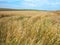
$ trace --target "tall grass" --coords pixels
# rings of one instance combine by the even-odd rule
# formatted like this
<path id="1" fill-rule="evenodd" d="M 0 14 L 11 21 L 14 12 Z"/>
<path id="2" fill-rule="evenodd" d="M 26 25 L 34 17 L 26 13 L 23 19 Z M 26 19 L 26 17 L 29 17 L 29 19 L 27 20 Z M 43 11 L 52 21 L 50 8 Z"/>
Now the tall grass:
<path id="1" fill-rule="evenodd" d="M 60 20 L 58 21 L 56 21 L 57 19 L 58 20 L 58 16 L 56 19 L 55 21 L 54 17 L 55 19 L 56 16 L 50 15 L 52 16 L 48 15 L 43 15 L 45 16 L 41 15 L 43 16 L 13 16 L 0 18 L 0 45 L 60 45 L 60 21 L 59 23 Z"/>

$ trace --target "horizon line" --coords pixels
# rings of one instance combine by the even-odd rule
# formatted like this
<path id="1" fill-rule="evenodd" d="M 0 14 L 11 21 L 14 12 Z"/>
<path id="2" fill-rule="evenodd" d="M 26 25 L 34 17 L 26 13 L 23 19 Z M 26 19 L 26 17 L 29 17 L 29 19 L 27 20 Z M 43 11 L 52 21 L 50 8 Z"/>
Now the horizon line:
<path id="1" fill-rule="evenodd" d="M 31 11 L 29 10 L 36 11 L 34 10 L 39 11 L 60 11 L 60 10 L 49 10 L 41 9 L 43 10 L 37 9 L 32 9 L 22 8 L 24 9 L 18 8 L 0 8 L 2 11 L 2 9 L 6 10 L 4 9 L 10 10 L 14 10 L 18 11 L 22 10 L 26 10 Z"/>

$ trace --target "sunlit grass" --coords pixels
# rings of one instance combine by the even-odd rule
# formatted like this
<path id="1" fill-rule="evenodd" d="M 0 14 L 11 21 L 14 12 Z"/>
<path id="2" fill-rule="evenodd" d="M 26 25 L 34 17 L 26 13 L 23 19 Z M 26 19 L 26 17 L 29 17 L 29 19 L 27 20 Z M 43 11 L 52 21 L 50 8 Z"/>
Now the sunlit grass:
<path id="1" fill-rule="evenodd" d="M 52 16 L 48 15 L 44 15 L 46 16 L 40 15 L 42 16 L 16 16 L 4 17 L 0 18 L 0 45 L 60 45 L 60 22 L 59 21 L 55 21 L 58 20 L 58 16 L 56 19 L 57 20 L 53 19 L 57 16 L 50 15 Z"/>

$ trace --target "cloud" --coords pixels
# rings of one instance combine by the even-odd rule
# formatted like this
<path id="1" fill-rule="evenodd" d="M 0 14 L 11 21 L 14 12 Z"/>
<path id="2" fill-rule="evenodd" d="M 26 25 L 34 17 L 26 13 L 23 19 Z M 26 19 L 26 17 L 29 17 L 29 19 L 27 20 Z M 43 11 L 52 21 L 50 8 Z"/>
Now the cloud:
<path id="1" fill-rule="evenodd" d="M 44 1 L 44 2 L 49 0 L 23 0 L 26 1 L 36 2 L 39 1 Z"/>
<path id="2" fill-rule="evenodd" d="M 28 7 L 33 8 L 31 7 L 38 9 L 51 9 L 49 10 L 54 9 L 58 9 L 60 6 L 60 1 L 58 0 L 24 0 L 25 1 L 21 4 L 23 4 L 25 8 L 26 7 L 30 8 Z"/>
<path id="3" fill-rule="evenodd" d="M 60 5 L 60 1 L 59 0 L 0 0 L 0 6 L 2 6 L 2 4 L 3 4 L 3 6 L 5 6 L 5 7 L 9 6 L 10 7 L 11 6 L 12 8 L 14 5 L 15 7 L 20 7 L 20 8 L 37 8 L 40 9 L 40 8 L 46 8 L 47 9 L 47 8 L 59 8 Z M 7 5 L 5 6 L 5 4 Z M 2 2 L 3 2 L 3 3 Z M 5 2 L 5 3 L 4 3 Z M 9 5 L 10 5 L 10 6 Z"/>
<path id="4" fill-rule="evenodd" d="M 3 2 L 7 3 L 14 2 L 18 2 L 18 4 L 30 6 L 34 7 L 45 6 L 43 5 L 53 6 L 60 5 L 60 2 L 57 0 L 58 1 L 54 0 L 56 1 L 48 0 L 0 0 L 0 2 L 1 2 L 5 3 Z M 22 2 L 21 3 L 21 1 L 22 1 Z M 20 3 L 19 4 L 19 2 L 20 2 Z"/>
<path id="5" fill-rule="evenodd" d="M 49 7 L 54 8 L 59 8 L 60 4 L 60 2 L 56 1 L 57 2 L 52 2 L 46 3 Z"/>
<path id="6" fill-rule="evenodd" d="M 34 7 L 41 6 L 48 1 L 46 0 L 23 0 L 25 1 L 21 4 L 26 5 L 33 6 Z"/>
<path id="7" fill-rule="evenodd" d="M 25 2 L 26 3 L 30 5 L 31 4 L 38 6 L 37 7 L 41 6 L 39 7 L 47 5 L 53 7 L 58 7 L 56 6 L 60 5 L 60 2 L 58 0 L 56 1 L 57 0 L 54 1 L 50 0 L 52 1 L 48 0 L 24 0 Z"/>
<path id="8" fill-rule="evenodd" d="M 31 3 L 42 4 L 42 5 L 45 4 L 50 4 L 48 5 L 53 4 L 60 4 L 60 2 L 55 0 L 56 1 L 44 0 L 24 0 L 25 3 Z"/>
<path id="9" fill-rule="evenodd" d="M 31 6 L 36 6 L 36 4 L 30 3 L 24 3 L 24 5 Z"/>

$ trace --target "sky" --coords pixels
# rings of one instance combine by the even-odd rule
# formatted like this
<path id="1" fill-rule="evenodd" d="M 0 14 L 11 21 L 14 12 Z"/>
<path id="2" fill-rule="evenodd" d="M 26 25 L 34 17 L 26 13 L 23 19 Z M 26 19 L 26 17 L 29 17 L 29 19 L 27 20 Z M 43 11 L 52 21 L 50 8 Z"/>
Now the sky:
<path id="1" fill-rule="evenodd" d="M 32 9 L 45 10 L 60 10 L 60 0 L 0 0 L 0 8 L 6 8 L 19 9 Z"/>

